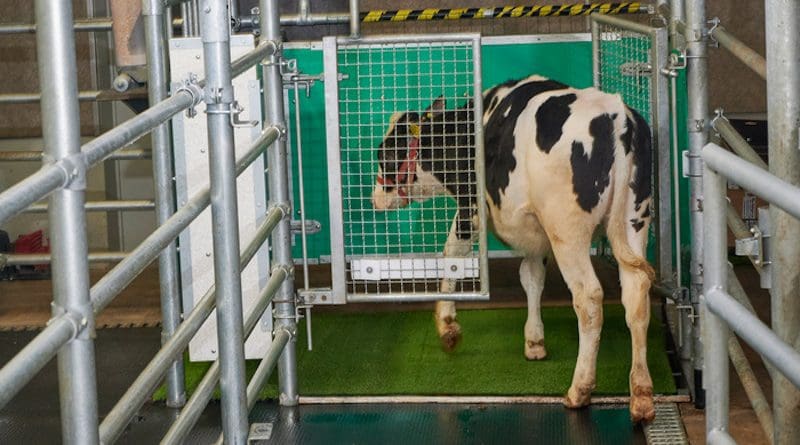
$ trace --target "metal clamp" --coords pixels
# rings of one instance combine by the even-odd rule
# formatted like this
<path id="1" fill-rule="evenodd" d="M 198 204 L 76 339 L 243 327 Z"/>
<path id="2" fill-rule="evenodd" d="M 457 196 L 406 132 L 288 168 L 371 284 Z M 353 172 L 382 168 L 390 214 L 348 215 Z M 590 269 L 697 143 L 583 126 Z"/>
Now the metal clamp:
<path id="1" fill-rule="evenodd" d="M 176 89 L 176 93 L 185 92 L 189 94 L 192 99 L 192 102 L 190 106 L 186 111 L 186 115 L 189 119 L 195 117 L 197 113 L 195 107 L 204 99 L 204 94 L 203 89 L 199 86 L 197 74 L 189 73 L 186 79 L 182 80 L 182 85 Z"/>
<path id="2" fill-rule="evenodd" d="M 712 26 L 707 30 L 706 34 L 710 41 L 708 46 L 712 46 L 719 49 L 719 42 L 714 38 L 713 33 L 720 25 L 720 20 L 717 16 L 712 18 L 707 20 L 707 23 Z"/>
<path id="3" fill-rule="evenodd" d="M 79 314 L 69 311 L 55 302 L 51 302 L 53 317 L 46 322 L 46 326 L 50 325 L 58 319 L 63 318 L 67 320 L 70 324 L 72 333 L 69 340 L 73 340 L 81 334 L 88 325 L 88 318 Z"/>
<path id="4" fill-rule="evenodd" d="M 714 110 L 715 116 L 711 121 L 710 123 L 710 127 L 716 131 L 716 122 L 721 119 L 727 121 L 728 121 L 727 117 L 724 115 L 724 111 L 721 107 Z"/>
<path id="5" fill-rule="evenodd" d="M 208 109 L 204 111 L 207 114 L 228 114 L 230 119 L 231 126 L 235 128 L 246 128 L 255 127 L 260 122 L 257 120 L 246 121 L 240 119 L 240 114 L 245 110 L 237 101 L 233 101 L 230 105 L 230 108 L 226 110 L 212 110 Z"/>
<path id="6" fill-rule="evenodd" d="M 62 188 L 75 191 L 82 191 L 86 189 L 86 174 L 88 167 L 84 153 L 75 153 L 59 160 L 55 165 L 64 172 L 65 179 Z"/>
<path id="7" fill-rule="evenodd" d="M 218 104 L 232 103 L 235 101 L 233 88 L 232 84 L 220 87 L 216 87 L 206 86 L 204 91 L 205 97 L 205 103 L 209 105 Z"/>

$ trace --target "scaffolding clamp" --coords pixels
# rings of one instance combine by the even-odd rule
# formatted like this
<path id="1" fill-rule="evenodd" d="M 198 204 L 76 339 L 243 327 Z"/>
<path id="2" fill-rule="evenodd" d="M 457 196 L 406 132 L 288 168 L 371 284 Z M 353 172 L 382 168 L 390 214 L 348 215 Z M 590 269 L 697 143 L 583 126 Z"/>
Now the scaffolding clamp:
<path id="1" fill-rule="evenodd" d="M 196 116 L 196 106 L 203 100 L 204 94 L 203 89 L 199 86 L 197 74 L 189 73 L 186 79 L 182 80 L 182 85 L 176 89 L 176 93 L 185 92 L 189 94 L 192 100 L 190 107 L 186 111 L 186 115 L 188 118 L 192 118 Z"/>
<path id="2" fill-rule="evenodd" d="M 84 153 L 74 153 L 62 158 L 54 164 L 64 172 L 65 179 L 62 188 L 74 191 L 82 191 L 86 189 L 86 173 L 88 168 Z"/>
<path id="3" fill-rule="evenodd" d="M 709 39 L 709 46 L 713 46 L 715 48 L 719 48 L 719 42 L 715 39 L 713 34 L 715 30 L 719 27 L 721 22 L 718 17 L 713 17 L 706 22 L 711 26 L 706 33 L 706 34 Z"/>

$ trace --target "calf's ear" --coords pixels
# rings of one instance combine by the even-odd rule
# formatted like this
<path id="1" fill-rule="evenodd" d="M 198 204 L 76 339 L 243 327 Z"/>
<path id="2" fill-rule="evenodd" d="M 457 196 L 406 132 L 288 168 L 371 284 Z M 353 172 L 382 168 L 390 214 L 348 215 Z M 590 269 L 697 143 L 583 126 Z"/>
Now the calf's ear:
<path id="1" fill-rule="evenodd" d="M 444 112 L 446 105 L 446 101 L 443 95 L 441 95 L 436 99 L 435 99 L 429 107 L 425 111 L 423 116 L 423 120 L 431 120 L 435 116 Z"/>

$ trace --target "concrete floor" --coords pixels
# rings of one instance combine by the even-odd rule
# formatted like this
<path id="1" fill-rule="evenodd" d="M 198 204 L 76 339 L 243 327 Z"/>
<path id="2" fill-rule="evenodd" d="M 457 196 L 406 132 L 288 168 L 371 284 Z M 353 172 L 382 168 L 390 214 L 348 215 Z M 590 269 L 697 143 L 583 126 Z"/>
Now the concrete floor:
<path id="1" fill-rule="evenodd" d="M 50 282 L 45 280 L 33 281 L 0 281 L 0 330 L 24 330 L 43 326 L 50 315 Z M 99 316 L 98 323 L 99 327 L 132 327 L 155 326 L 159 321 L 159 308 L 157 274 L 155 270 L 149 269 L 138 279 Z M 735 374 L 731 370 L 731 433 L 740 444 L 768 444 Z M 518 280 L 518 259 L 508 259 L 491 262 L 492 301 L 488 305 L 495 307 L 520 307 L 527 304 Z M 762 319 L 768 321 L 769 311 L 769 297 L 767 292 L 758 288 L 758 274 L 749 266 L 739 266 L 736 270 Z M 547 267 L 547 284 L 543 297 L 543 304 L 556 305 L 569 304 L 568 291 L 552 261 Z M 680 407 L 691 444 L 703 444 L 704 417 L 702 411 L 696 410 L 689 404 L 685 404 Z M 596 262 L 596 270 L 606 292 L 606 302 L 620 301 L 616 270 L 604 262 Z M 380 305 L 348 305 L 344 307 L 325 307 L 317 310 L 390 310 L 432 307 L 431 303 Z M 771 400 L 770 378 L 757 355 L 744 344 L 745 351 L 767 396 Z M 312 286 L 327 280 L 326 267 L 313 273 Z M 488 303 L 464 303 L 459 307 L 483 307 Z M 94 268 L 92 278 L 95 282 L 104 271 Z M 154 337 L 149 348 L 157 349 L 158 339 Z M 301 280 L 299 270 L 297 277 Z"/>

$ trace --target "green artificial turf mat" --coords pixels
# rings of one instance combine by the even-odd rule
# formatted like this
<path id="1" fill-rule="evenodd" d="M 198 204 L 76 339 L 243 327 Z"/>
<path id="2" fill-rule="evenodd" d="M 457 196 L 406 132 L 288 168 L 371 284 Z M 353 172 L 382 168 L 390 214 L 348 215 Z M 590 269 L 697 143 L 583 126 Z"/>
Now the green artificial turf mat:
<path id="1" fill-rule="evenodd" d="M 454 353 L 443 352 L 433 323 L 433 313 L 428 311 L 363 313 L 318 313 L 313 318 L 314 351 L 306 350 L 305 326 L 299 326 L 297 340 L 299 392 L 305 396 L 454 395 L 563 395 L 570 384 L 578 349 L 577 319 L 571 307 L 543 307 L 542 312 L 548 356 L 544 361 L 527 361 L 523 355 L 524 337 L 523 329 L 527 314 L 526 309 L 461 310 L 458 315 L 464 338 Z M 621 305 L 604 305 L 605 318 L 597 366 L 596 395 L 627 395 L 631 354 L 630 337 Z M 648 343 L 648 362 L 656 394 L 674 394 L 676 389 L 666 354 L 663 328 L 654 318 L 650 325 Z M 191 394 L 210 364 L 186 362 L 186 388 Z M 262 392 L 262 398 L 274 398 L 277 393 L 275 372 Z M 248 378 L 255 371 L 258 361 L 247 361 Z M 165 398 L 163 386 L 153 397 L 158 400 Z"/>

